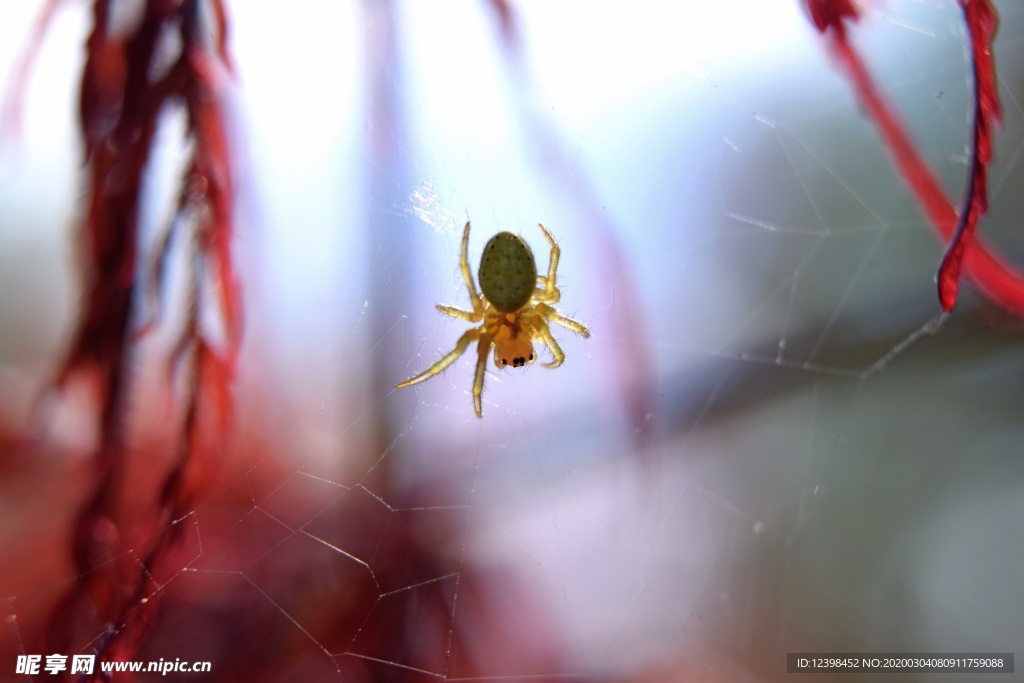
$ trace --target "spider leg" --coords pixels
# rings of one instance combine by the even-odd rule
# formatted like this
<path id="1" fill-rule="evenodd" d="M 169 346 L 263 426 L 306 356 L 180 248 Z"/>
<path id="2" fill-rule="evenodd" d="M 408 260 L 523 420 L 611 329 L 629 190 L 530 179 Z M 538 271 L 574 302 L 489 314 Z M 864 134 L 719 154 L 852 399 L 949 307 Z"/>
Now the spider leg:
<path id="1" fill-rule="evenodd" d="M 538 224 L 550 247 L 550 256 L 548 274 L 544 283 L 544 293 L 540 298 L 544 301 L 554 303 L 558 301 L 559 297 L 558 290 L 556 286 L 556 277 L 557 269 L 560 257 L 560 249 L 549 231 L 543 224 Z"/>
<path id="2" fill-rule="evenodd" d="M 475 411 L 478 418 L 482 418 L 482 394 L 485 376 L 485 368 L 491 345 L 491 337 L 484 333 L 480 338 L 478 345 L 478 357 L 472 390 L 473 399 Z"/>
<path id="3" fill-rule="evenodd" d="M 552 362 L 548 363 L 544 363 L 544 367 L 555 368 L 562 364 L 565 358 L 564 353 L 551 333 L 549 327 L 543 318 L 538 317 L 533 323 L 534 332 L 534 336 L 540 339 L 548 347 L 552 354 L 553 358 Z"/>
<path id="4" fill-rule="evenodd" d="M 456 307 L 439 304 L 435 306 L 438 311 L 448 316 L 471 322 L 478 322 L 482 319 L 482 314 L 474 312 L 466 311 Z"/>
<path id="5" fill-rule="evenodd" d="M 464 333 L 457 342 L 455 348 L 432 365 L 432 366 L 422 373 L 396 385 L 396 388 L 402 388 L 414 385 L 434 376 L 439 374 L 463 354 L 472 342 L 480 339 L 481 333 L 481 328 L 472 328 Z"/>
<path id="6" fill-rule="evenodd" d="M 548 321 L 553 322 L 566 328 L 586 338 L 590 338 L 590 332 L 587 327 L 578 321 L 561 315 L 552 309 L 548 309 L 543 315 Z"/>
<path id="7" fill-rule="evenodd" d="M 546 280 L 542 277 L 537 277 L 540 285 L 534 292 L 532 300 L 536 302 L 553 305 L 560 301 L 560 290 L 557 286 L 552 288 L 551 293 L 546 286 Z"/>
<path id="8" fill-rule="evenodd" d="M 483 306 L 481 301 L 481 297 L 474 282 L 468 260 L 468 246 L 470 227 L 470 221 L 467 221 L 462 238 L 461 247 L 460 269 L 469 293 L 474 312 L 478 313 L 482 313 Z"/>

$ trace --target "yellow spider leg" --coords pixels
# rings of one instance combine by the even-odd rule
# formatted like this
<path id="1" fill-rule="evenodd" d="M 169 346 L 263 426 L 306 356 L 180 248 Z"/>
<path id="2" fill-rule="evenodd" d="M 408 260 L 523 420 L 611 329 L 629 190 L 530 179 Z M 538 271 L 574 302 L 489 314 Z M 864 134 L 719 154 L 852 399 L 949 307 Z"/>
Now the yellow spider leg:
<path id="1" fill-rule="evenodd" d="M 484 382 L 486 365 L 491 345 L 491 339 L 489 335 L 483 334 L 480 338 L 478 345 L 478 359 L 476 367 L 472 391 L 475 411 L 478 418 L 482 418 L 482 394 Z"/>
<path id="2" fill-rule="evenodd" d="M 456 307 L 443 305 L 439 304 L 435 306 L 438 311 L 449 316 L 470 322 L 479 322 L 483 317 L 482 313 L 477 313 L 463 310 Z"/>
<path id="3" fill-rule="evenodd" d="M 472 328 L 464 333 L 458 341 L 454 349 L 436 362 L 427 370 L 420 374 L 396 385 L 396 388 L 404 388 L 421 382 L 440 373 L 450 365 L 464 353 L 469 345 L 480 338 L 481 334 L 480 328 Z"/>
<path id="4" fill-rule="evenodd" d="M 468 246 L 470 227 L 470 221 L 466 222 L 462 239 L 461 248 L 460 268 L 471 299 L 471 302 L 474 312 L 481 313 L 483 308 L 480 295 L 474 282 L 468 260 Z"/>
<path id="5" fill-rule="evenodd" d="M 533 323 L 534 330 L 533 334 L 549 347 L 553 357 L 553 361 L 549 363 L 544 363 L 545 367 L 554 368 L 562 364 L 565 358 L 564 353 L 551 333 L 547 324 L 543 318 L 538 317 Z"/>
<path id="6" fill-rule="evenodd" d="M 557 287 L 553 287 L 550 293 L 546 286 L 546 280 L 542 277 L 538 277 L 538 281 L 541 286 L 536 289 L 533 296 L 533 301 L 553 305 L 560 301 L 560 289 Z"/>
<path id="7" fill-rule="evenodd" d="M 550 256 L 548 274 L 546 281 L 544 283 L 544 293 L 542 299 L 551 303 L 558 302 L 558 291 L 556 285 L 556 277 L 557 269 L 560 257 L 560 249 L 549 231 L 543 224 L 538 224 L 550 246 Z"/>
<path id="8" fill-rule="evenodd" d="M 578 321 L 561 315 L 551 309 L 544 313 L 545 318 L 550 321 L 560 325 L 586 338 L 590 338 L 590 332 L 586 326 Z"/>

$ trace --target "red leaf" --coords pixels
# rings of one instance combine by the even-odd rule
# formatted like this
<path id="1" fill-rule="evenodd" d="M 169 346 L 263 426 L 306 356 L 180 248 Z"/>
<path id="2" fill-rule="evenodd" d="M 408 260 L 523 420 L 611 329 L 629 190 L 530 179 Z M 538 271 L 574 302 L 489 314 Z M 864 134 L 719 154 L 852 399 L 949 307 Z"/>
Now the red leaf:
<path id="1" fill-rule="evenodd" d="M 957 224 L 940 266 L 937 279 L 940 302 L 945 310 L 951 310 L 956 303 L 960 277 L 965 255 L 972 242 L 978 221 L 988 211 L 987 190 L 987 165 L 992 161 L 992 123 L 1001 119 L 1001 109 L 996 82 L 994 61 L 991 50 L 998 24 L 997 14 L 987 0 L 960 0 L 969 31 L 975 89 L 975 105 L 973 114 L 972 149 L 968 183 Z"/>
<path id="2" fill-rule="evenodd" d="M 843 22 L 847 18 L 856 19 L 856 11 L 848 0 L 803 0 L 813 22 L 827 36 L 832 49 L 851 82 L 869 116 L 873 119 L 901 174 L 910 187 L 931 224 L 942 239 L 951 241 L 937 276 L 940 303 L 947 312 L 955 304 L 961 269 L 982 294 L 1009 312 L 1024 317 L 1024 273 L 1002 260 L 973 235 L 978 219 L 987 211 L 987 183 L 985 166 L 992 158 L 992 122 L 999 120 L 1000 110 L 992 51 L 998 16 L 988 0 L 960 0 L 969 29 L 976 102 L 973 131 L 972 160 L 963 207 L 959 211 L 945 195 L 940 184 L 918 153 L 904 127 L 879 93 L 860 57 L 847 39 Z"/>
<path id="3" fill-rule="evenodd" d="M 858 13 L 851 0 L 803 0 L 805 8 L 816 27 L 823 33 L 831 29 L 841 34 L 845 33 L 844 20 L 848 18 L 855 21 L 858 19 Z"/>

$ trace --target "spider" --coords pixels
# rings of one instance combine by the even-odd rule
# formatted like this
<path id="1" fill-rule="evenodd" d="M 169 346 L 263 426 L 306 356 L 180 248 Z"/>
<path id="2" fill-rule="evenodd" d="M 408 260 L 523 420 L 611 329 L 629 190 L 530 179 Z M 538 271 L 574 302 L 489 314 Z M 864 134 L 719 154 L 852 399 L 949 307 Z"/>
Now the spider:
<path id="1" fill-rule="evenodd" d="M 460 337 L 454 348 L 424 372 L 396 385 L 398 389 L 411 386 L 438 375 L 462 355 L 473 341 L 478 342 L 478 356 L 472 392 L 476 416 L 482 418 L 482 394 L 487 354 L 493 344 L 495 365 L 501 370 L 508 366 L 521 367 L 536 361 L 533 340 L 542 341 L 550 350 L 554 360 L 544 366 L 553 368 L 562 364 L 566 356 L 550 332 L 549 323 L 556 323 L 586 338 L 590 336 L 589 330 L 581 323 L 558 313 L 553 306 L 560 300 L 560 291 L 556 283 L 556 273 L 561 250 L 544 224 L 538 224 L 550 247 L 550 260 L 547 277 L 538 276 L 536 262 L 528 244 L 519 235 L 503 231 L 493 236 L 485 245 L 478 272 L 481 295 L 474 284 L 467 256 L 470 226 L 467 220 L 462 237 L 460 267 L 472 303 L 472 312 L 439 304 L 436 309 L 446 315 L 479 325 L 468 330 Z"/>

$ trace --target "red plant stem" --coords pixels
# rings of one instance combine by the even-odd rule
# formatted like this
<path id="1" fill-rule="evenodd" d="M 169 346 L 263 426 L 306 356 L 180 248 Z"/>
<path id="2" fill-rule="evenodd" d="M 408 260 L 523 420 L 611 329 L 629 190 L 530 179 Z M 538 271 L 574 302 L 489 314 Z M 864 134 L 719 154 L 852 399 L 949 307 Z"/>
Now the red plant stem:
<path id="1" fill-rule="evenodd" d="M 956 210 L 947 199 L 941 186 L 918 154 L 901 124 L 879 94 L 869 74 L 857 54 L 843 35 L 838 35 L 833 42 L 833 47 L 840 62 L 869 113 L 876 124 L 882 137 L 893 154 L 894 160 L 901 174 L 911 187 L 927 216 L 939 233 L 945 238 L 949 238 L 957 221 Z"/>
<path id="2" fill-rule="evenodd" d="M 897 167 L 911 188 L 933 227 L 944 241 L 951 242 L 938 275 L 940 302 L 945 310 L 951 310 L 955 302 L 960 267 L 978 290 L 990 300 L 1013 314 L 1024 317 L 1024 272 L 1002 259 L 983 241 L 972 235 L 974 226 L 987 207 L 984 167 L 991 159 L 991 129 L 988 117 L 998 117 L 999 108 L 990 43 L 995 33 L 995 12 L 987 0 L 961 0 L 971 37 L 976 101 L 973 134 L 972 160 L 964 206 L 960 212 L 945 195 L 940 184 L 920 157 L 901 123 L 882 98 L 860 58 L 848 41 L 844 21 L 857 19 L 856 12 L 847 0 L 804 0 L 813 22 L 830 40 L 830 44 L 861 100 L 893 155 Z"/>
<path id="3" fill-rule="evenodd" d="M 62 386 L 72 375 L 89 370 L 97 380 L 101 405 L 99 442 L 93 461 L 97 487 L 78 515 L 72 540 L 74 562 L 80 578 L 52 615 L 49 640 L 57 652 L 68 651 L 76 617 L 86 597 L 101 620 L 110 621 L 117 615 L 119 577 L 123 567 L 112 561 L 117 554 L 116 508 L 124 478 L 125 462 L 124 431 L 129 340 L 134 282 L 139 189 L 141 174 L 148 157 L 148 147 L 123 153 L 116 141 L 126 134 L 109 130 L 112 145 L 86 145 L 91 191 L 83 228 L 87 294 L 79 326 L 56 382 Z M 116 53 L 108 48 L 105 2 L 96 2 L 94 29 L 88 40 L 90 49 L 83 76 L 81 122 L 86 141 L 94 140 L 93 132 L 96 81 L 92 79 Z M 156 111 L 141 116 L 142 128 L 152 130 Z M 143 109 L 142 103 L 134 100 L 128 91 L 122 106 Z"/>
<path id="4" fill-rule="evenodd" d="M 960 274 L 965 253 L 975 231 L 979 219 L 988 210 L 987 181 L 987 165 L 992 161 L 992 122 L 1000 119 L 1001 110 L 995 79 L 995 71 L 991 48 L 998 24 L 996 13 L 987 0 L 960 0 L 969 31 L 972 48 L 971 63 L 974 80 L 974 106 L 972 118 L 972 141 L 967 188 L 959 214 L 959 219 L 940 266 L 937 283 L 941 303 L 946 310 L 951 310 L 956 301 Z"/>

